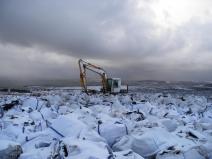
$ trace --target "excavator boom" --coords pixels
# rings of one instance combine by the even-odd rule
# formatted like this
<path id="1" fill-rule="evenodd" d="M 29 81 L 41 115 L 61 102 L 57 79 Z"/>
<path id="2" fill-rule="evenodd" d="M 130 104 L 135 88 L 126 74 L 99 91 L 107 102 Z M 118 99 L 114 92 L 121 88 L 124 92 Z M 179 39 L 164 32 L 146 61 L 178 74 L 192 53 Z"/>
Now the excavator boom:
<path id="1" fill-rule="evenodd" d="M 102 81 L 101 81 L 102 83 L 103 91 L 106 91 L 107 87 L 107 76 L 106 71 L 102 68 L 100 67 L 87 62 L 81 59 L 79 59 L 78 63 L 80 71 L 80 80 L 81 88 L 82 86 L 87 94 L 88 91 L 87 86 L 86 71 L 87 70 L 89 70 L 100 75 Z"/>

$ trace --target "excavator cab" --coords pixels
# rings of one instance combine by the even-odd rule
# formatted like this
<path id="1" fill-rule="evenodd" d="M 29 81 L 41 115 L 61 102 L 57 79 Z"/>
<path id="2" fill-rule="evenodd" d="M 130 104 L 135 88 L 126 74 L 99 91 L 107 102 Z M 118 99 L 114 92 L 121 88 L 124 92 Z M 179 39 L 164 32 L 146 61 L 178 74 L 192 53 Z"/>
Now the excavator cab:
<path id="1" fill-rule="evenodd" d="M 111 93 L 119 93 L 121 90 L 121 79 L 119 78 L 108 78 L 107 81 L 107 88 L 108 90 L 107 91 Z"/>

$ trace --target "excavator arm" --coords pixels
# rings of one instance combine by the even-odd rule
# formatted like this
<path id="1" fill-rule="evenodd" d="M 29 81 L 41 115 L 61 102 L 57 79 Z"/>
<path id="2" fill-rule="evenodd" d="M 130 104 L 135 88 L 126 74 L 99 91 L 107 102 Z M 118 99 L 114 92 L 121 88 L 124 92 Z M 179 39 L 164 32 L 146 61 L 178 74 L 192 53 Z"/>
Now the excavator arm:
<path id="1" fill-rule="evenodd" d="M 79 59 L 78 64 L 79 64 L 80 74 L 80 82 L 81 86 L 87 94 L 88 92 L 87 85 L 86 70 L 89 70 L 93 72 L 98 74 L 101 78 L 103 92 L 106 92 L 107 88 L 107 76 L 106 71 L 102 68 L 92 64 L 84 61 L 81 59 Z"/>

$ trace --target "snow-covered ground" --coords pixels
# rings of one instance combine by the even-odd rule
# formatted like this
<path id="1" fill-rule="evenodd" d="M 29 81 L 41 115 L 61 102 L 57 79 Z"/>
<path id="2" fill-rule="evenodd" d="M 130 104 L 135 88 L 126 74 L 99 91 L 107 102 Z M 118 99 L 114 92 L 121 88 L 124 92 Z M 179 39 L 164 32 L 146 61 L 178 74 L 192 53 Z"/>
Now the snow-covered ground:
<path id="1" fill-rule="evenodd" d="M 15 147 L 15 152 L 21 153 L 19 159 L 58 159 L 62 158 L 73 159 L 141 159 L 145 158 L 168 159 L 212 159 L 212 102 L 204 96 L 199 96 L 187 94 L 149 93 L 145 93 L 137 91 L 122 95 L 112 95 L 94 94 L 89 96 L 79 90 L 63 89 L 55 89 L 37 89 L 29 93 L 5 93 L 0 95 L 0 158 L 4 158 L 5 149 Z"/>

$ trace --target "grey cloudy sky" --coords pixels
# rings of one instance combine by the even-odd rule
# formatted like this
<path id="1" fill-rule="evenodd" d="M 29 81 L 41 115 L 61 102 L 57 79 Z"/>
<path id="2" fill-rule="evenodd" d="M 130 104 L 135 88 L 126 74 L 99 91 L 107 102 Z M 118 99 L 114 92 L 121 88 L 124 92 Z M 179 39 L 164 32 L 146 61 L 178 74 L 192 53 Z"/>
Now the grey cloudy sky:
<path id="1" fill-rule="evenodd" d="M 129 80 L 197 80 L 212 81 L 212 12 L 211 8 L 212 4 L 212 0 L 100 0 L 94 0 L 88 1 L 78 0 L 74 1 L 70 0 L 0 0 L 0 78 L 33 80 L 40 79 L 77 79 L 79 75 L 77 61 L 80 58 L 96 63 L 104 67 L 111 75 Z"/>

